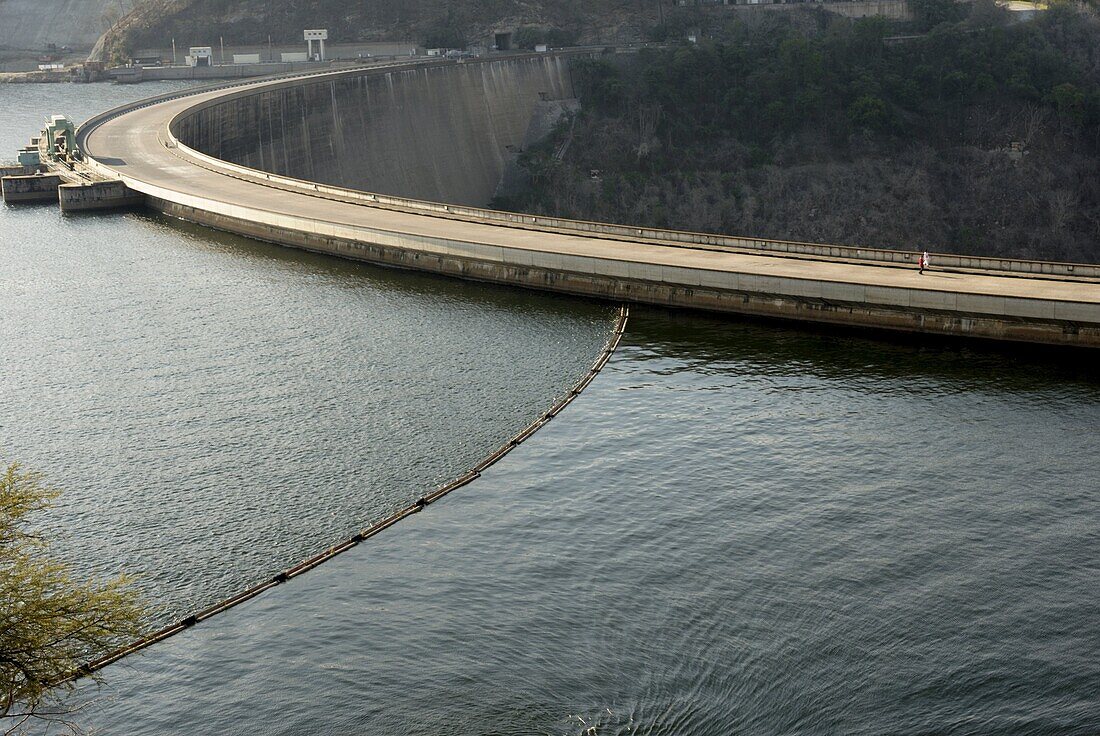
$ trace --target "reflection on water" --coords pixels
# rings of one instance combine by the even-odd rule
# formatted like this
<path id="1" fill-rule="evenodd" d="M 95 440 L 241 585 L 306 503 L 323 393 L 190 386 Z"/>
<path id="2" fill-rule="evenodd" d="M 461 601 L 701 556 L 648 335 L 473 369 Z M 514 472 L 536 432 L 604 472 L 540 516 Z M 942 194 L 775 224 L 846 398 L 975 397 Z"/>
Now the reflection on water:
<path id="1" fill-rule="evenodd" d="M 738 326 L 733 336 L 727 321 L 682 311 L 659 311 L 660 319 L 639 319 L 631 330 L 644 344 L 658 346 L 654 353 L 658 357 L 677 356 L 697 371 L 733 372 L 732 365 L 744 365 L 763 372 L 812 373 L 819 377 L 845 380 L 884 379 L 878 389 L 906 391 L 909 378 L 933 377 L 937 389 L 953 386 L 960 390 L 995 388 L 1017 390 L 1035 388 L 1073 391 L 1081 385 L 1095 386 L 1100 376 L 1100 358 L 1089 351 L 1064 350 L 1057 347 L 922 337 L 918 339 L 905 334 L 844 331 L 774 322 L 747 322 Z M 659 314 L 656 309 L 642 314 Z"/>
<path id="2" fill-rule="evenodd" d="M 477 483 L 304 577 L 110 669 L 85 723 L 102 733 L 641 734 L 992 734 L 1100 732 L 1100 625 L 1094 602 L 1100 556 L 1100 497 L 1095 465 L 1100 416 L 1097 358 L 1040 350 L 889 340 L 635 308 L 621 351 L 578 401 Z M 143 215 L 62 218 L 51 208 L 0 208 L 0 336 L 6 355 L 0 404 L 0 448 L 45 469 L 69 491 L 50 532 L 64 537 L 61 549 L 90 570 L 138 569 L 153 599 L 185 609 L 264 574 L 450 477 L 551 402 L 588 365 L 612 327 L 612 307 L 366 267 L 275 248 Z"/>
<path id="3" fill-rule="evenodd" d="M 956 346 L 906 345 L 634 308 L 626 340 L 603 374 L 569 410 L 474 485 L 335 562 L 109 672 L 92 723 L 133 733 L 181 733 L 202 717 L 212 732 L 435 734 L 668 734 L 1092 733 L 1100 729 L 1100 629 L 1093 601 L 1100 547 L 1100 499 L 1092 459 L 1100 426 L 1100 386 L 1086 361 L 1075 364 Z"/>
<path id="4" fill-rule="evenodd" d="M 45 521 L 60 553 L 84 570 L 105 574 L 127 570 L 154 604 L 154 622 L 212 602 L 324 548 L 463 472 L 547 407 L 584 373 L 610 333 L 615 315 L 611 306 L 379 269 L 262 244 L 139 213 L 63 217 L 52 207 L 0 207 L 0 340 L 6 356 L 0 403 L 0 449 L 43 471 L 65 491 L 61 509 Z M 32 132 L 46 102 L 20 91 L 0 120 L 10 148 Z M 75 93 L 117 95 L 117 87 L 59 87 L 58 109 L 87 106 Z"/>

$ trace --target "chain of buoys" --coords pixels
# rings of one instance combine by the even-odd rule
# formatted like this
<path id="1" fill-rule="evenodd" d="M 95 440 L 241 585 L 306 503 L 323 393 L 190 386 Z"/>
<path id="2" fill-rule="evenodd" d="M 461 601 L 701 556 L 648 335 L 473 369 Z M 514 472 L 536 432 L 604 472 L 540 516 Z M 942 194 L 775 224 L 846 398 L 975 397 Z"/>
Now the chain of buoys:
<path id="1" fill-rule="evenodd" d="M 419 498 L 410 505 L 316 555 L 280 572 L 263 582 L 182 619 L 114 651 L 84 664 L 59 681 L 55 685 L 70 683 L 90 675 L 119 660 L 178 634 L 201 622 L 227 611 L 275 587 L 309 571 L 391 527 L 406 518 L 423 510 L 429 505 L 479 478 L 481 474 L 533 435 L 573 402 L 604 368 L 616 350 L 624 334 L 630 310 L 625 305 L 620 307 L 615 331 L 590 369 L 558 402 L 520 432 L 479 462 L 473 469 L 456 479 Z"/>

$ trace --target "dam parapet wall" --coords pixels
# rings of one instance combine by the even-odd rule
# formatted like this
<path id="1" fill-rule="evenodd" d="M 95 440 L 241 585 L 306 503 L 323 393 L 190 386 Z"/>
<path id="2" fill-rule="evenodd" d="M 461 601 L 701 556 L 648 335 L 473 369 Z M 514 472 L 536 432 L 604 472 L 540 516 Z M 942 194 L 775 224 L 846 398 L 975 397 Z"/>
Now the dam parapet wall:
<path id="1" fill-rule="evenodd" d="M 567 56 L 518 57 L 483 63 L 428 65 L 314 80 L 229 95 L 210 104 L 201 105 L 175 121 L 172 132 L 181 143 L 209 156 L 239 165 L 297 179 L 415 199 L 478 206 L 488 205 L 498 190 L 507 170 L 530 137 L 533 120 L 546 114 L 546 102 L 570 100 L 574 95 Z"/>

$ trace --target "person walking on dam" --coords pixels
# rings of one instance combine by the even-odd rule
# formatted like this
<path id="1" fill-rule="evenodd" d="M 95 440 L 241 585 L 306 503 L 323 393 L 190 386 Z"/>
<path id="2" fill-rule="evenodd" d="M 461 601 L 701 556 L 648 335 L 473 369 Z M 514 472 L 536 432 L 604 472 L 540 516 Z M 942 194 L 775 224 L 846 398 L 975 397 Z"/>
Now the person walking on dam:
<path id="1" fill-rule="evenodd" d="M 919 274 L 923 275 L 925 269 L 929 267 L 929 254 L 925 251 L 918 257 Z"/>

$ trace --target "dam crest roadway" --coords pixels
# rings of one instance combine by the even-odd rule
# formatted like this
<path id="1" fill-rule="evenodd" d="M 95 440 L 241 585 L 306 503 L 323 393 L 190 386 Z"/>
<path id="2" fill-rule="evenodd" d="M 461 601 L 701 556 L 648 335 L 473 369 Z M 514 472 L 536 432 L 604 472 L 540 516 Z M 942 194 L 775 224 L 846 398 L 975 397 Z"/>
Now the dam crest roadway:
<path id="1" fill-rule="evenodd" d="M 464 61 L 408 62 L 265 80 L 156 97 L 98 115 L 80 127 L 76 135 L 87 166 L 100 176 L 120 180 L 150 207 L 168 215 L 261 240 L 364 261 L 486 281 L 608 299 L 849 326 L 1071 346 L 1100 347 L 1100 266 L 932 254 L 933 270 L 920 275 L 912 252 L 686 233 L 500 212 L 484 208 L 533 129 L 555 115 L 574 97 L 569 63 L 592 51 L 503 57 Z"/>

